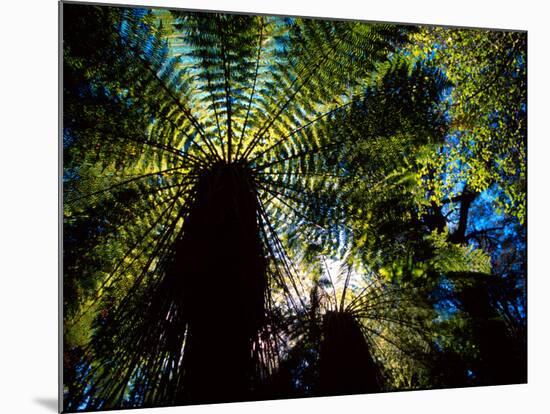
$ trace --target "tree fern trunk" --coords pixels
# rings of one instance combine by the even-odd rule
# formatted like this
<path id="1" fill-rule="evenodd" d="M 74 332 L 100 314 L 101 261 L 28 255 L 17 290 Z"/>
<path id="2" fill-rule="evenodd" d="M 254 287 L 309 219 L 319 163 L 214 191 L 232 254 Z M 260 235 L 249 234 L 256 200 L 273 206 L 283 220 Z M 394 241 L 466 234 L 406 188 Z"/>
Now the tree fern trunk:
<path id="1" fill-rule="evenodd" d="M 323 322 L 323 337 L 320 352 L 320 370 L 319 387 L 321 395 L 337 395 L 361 393 L 370 393 L 380 391 L 380 372 L 370 353 L 369 346 L 358 323 L 350 313 L 329 311 L 325 314 Z"/>
<path id="2" fill-rule="evenodd" d="M 183 384 L 180 397 L 187 402 L 213 402 L 245 399 L 252 387 L 252 344 L 264 322 L 264 294 L 266 287 L 266 266 L 259 234 L 257 193 L 249 170 L 236 164 L 219 164 L 202 173 L 196 186 L 196 196 L 185 223 L 183 235 L 176 244 L 175 255 L 168 277 L 173 278 L 173 285 L 181 289 L 182 309 L 188 322 L 188 335 L 185 343 Z"/>
<path id="3" fill-rule="evenodd" d="M 479 281 L 474 285 L 465 288 L 458 294 L 462 307 L 469 316 L 473 337 L 477 344 L 479 355 L 474 370 L 480 384 L 487 385 L 493 385 L 523 383 L 527 382 L 526 345 L 525 336 L 517 338 L 510 334 L 502 317 L 491 302 L 491 290 L 496 288 L 491 284 L 497 282 L 492 278 Z"/>

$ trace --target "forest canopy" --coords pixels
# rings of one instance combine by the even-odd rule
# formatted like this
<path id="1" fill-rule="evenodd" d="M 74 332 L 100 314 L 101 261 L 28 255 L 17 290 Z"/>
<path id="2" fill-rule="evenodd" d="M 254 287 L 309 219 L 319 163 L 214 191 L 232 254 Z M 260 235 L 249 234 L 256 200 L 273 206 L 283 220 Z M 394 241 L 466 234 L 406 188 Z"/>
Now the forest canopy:
<path id="1" fill-rule="evenodd" d="M 63 7 L 63 388 L 65 411 L 111 409 L 519 383 L 526 382 L 526 268 L 527 34 L 517 31 L 473 29 L 87 5 L 65 3 Z"/>

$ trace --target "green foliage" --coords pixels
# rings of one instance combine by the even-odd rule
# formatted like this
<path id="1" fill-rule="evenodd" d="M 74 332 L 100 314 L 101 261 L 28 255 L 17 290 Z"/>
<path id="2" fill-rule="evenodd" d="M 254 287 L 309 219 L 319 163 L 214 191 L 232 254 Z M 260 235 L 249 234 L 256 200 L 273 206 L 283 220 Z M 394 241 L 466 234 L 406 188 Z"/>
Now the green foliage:
<path id="1" fill-rule="evenodd" d="M 433 176 L 429 184 L 438 201 L 451 192 L 457 183 L 465 180 L 474 191 L 482 192 L 495 183 L 504 191 L 498 201 L 501 210 L 517 217 L 523 223 L 526 218 L 526 178 L 527 78 L 526 33 L 500 31 L 427 28 L 417 34 L 411 48 L 413 55 L 431 61 L 443 70 L 454 86 L 450 98 L 451 134 L 455 137 L 443 149 L 424 161 L 425 169 L 443 170 L 449 176 L 442 183 L 438 177 Z"/>

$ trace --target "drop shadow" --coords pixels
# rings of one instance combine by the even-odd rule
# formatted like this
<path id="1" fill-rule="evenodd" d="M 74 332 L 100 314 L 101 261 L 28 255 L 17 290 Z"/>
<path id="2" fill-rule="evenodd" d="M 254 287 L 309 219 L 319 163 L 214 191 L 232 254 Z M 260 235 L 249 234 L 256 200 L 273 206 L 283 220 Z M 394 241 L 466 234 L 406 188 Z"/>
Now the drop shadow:
<path id="1" fill-rule="evenodd" d="M 33 401 L 36 404 L 46 408 L 50 411 L 53 412 L 58 412 L 58 399 L 54 398 L 34 398 Z"/>

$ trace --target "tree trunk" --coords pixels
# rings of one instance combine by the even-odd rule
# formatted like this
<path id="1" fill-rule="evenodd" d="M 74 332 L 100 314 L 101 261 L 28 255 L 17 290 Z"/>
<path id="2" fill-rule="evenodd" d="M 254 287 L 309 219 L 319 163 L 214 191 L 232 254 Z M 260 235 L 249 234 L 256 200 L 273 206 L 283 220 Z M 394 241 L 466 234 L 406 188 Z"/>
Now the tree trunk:
<path id="1" fill-rule="evenodd" d="M 526 345 L 522 340 L 518 340 L 509 334 L 505 322 L 494 307 L 491 300 L 491 290 L 497 281 L 495 277 L 488 277 L 488 279 L 479 280 L 474 284 L 461 290 L 458 295 L 463 309 L 470 316 L 473 335 L 478 348 L 479 354 L 475 368 L 479 383 L 486 385 L 511 384 L 527 382 Z"/>
<path id="2" fill-rule="evenodd" d="M 261 243 L 258 216 L 259 208 L 257 194 L 250 171 L 236 164 L 220 164 L 202 173 L 196 186 L 195 198 L 184 225 L 182 237 L 176 242 L 175 255 L 168 277 L 172 279 L 171 285 L 180 290 L 177 294 L 181 296 L 181 309 L 188 324 L 188 334 L 185 343 L 183 385 L 179 392 L 181 401 L 196 403 L 245 400 L 253 387 L 252 377 L 253 373 L 252 344 L 264 322 L 264 296 L 266 288 L 266 264 Z"/>
<path id="3" fill-rule="evenodd" d="M 465 187 L 462 194 L 459 198 L 460 202 L 459 216 L 459 220 L 457 229 L 449 237 L 449 241 L 453 243 L 460 244 L 465 244 L 467 240 L 466 239 L 466 233 L 468 221 L 469 210 L 471 205 L 478 195 L 478 192 L 472 192 L 469 188 Z"/>
<path id="4" fill-rule="evenodd" d="M 320 351 L 320 391 L 322 395 L 337 395 L 363 393 L 371 393 L 380 391 L 380 372 L 370 353 L 369 346 L 359 325 L 352 314 L 344 312 L 327 312 L 324 317 L 323 326 L 323 338 Z"/>

